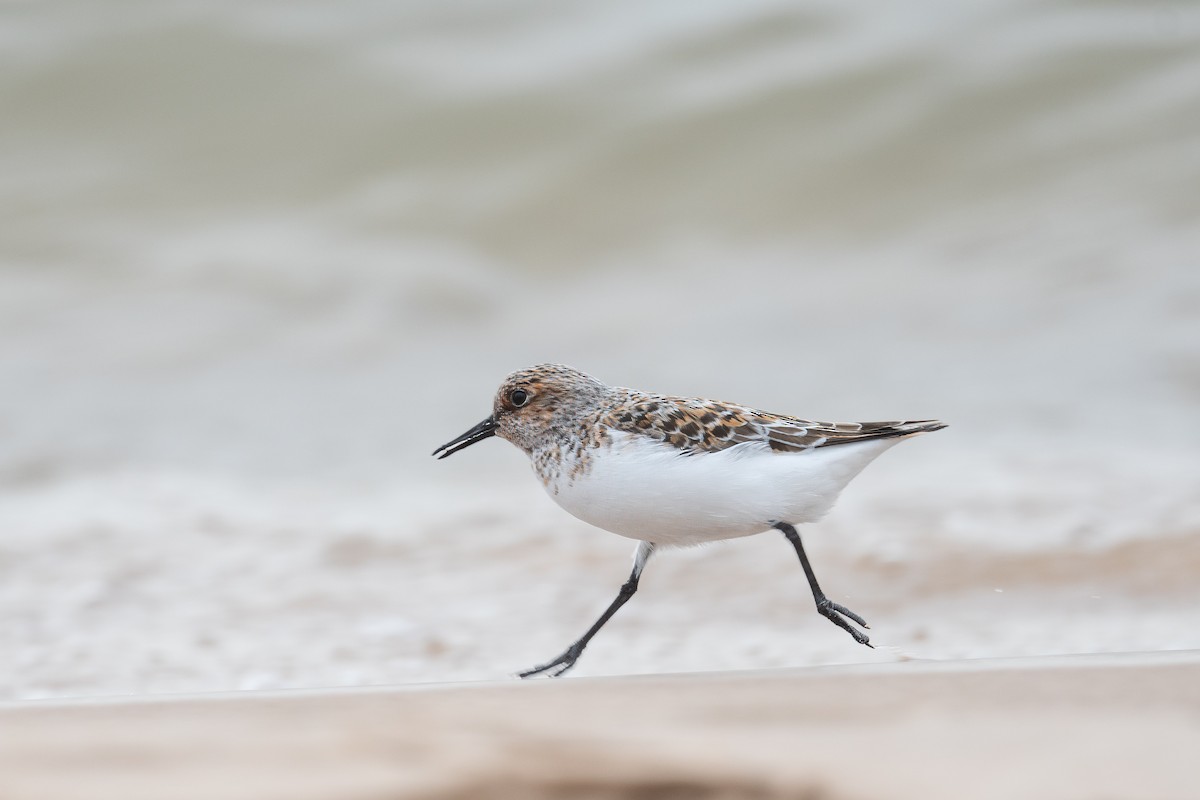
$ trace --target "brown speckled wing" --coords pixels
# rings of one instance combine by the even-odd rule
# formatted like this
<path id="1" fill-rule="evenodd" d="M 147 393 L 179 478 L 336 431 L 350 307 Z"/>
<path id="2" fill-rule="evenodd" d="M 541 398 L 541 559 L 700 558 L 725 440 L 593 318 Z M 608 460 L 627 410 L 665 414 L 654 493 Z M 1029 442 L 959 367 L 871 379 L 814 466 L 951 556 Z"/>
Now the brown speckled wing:
<path id="1" fill-rule="evenodd" d="M 901 436 L 940 429 L 945 425 L 934 420 L 849 423 L 832 423 L 812 421 L 760 411 L 740 405 L 694 398 L 679 398 L 654 395 L 637 395 L 602 418 L 603 423 L 617 430 L 648 436 L 673 445 L 685 453 L 717 452 L 740 444 L 758 442 L 779 453 L 798 453 L 826 446 Z"/>

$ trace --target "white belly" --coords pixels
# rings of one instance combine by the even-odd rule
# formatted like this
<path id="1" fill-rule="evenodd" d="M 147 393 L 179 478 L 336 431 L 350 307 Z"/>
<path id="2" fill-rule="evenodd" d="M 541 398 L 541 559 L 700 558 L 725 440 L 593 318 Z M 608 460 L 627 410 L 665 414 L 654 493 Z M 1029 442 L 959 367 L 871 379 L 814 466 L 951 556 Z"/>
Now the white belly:
<path id="1" fill-rule="evenodd" d="M 818 520 L 831 508 L 840 492 L 869 462 L 901 439 L 896 438 L 827 447 L 801 453 L 776 453 L 754 442 L 711 453 L 685 455 L 673 447 L 642 436 L 613 431 L 611 447 L 595 453 L 588 473 L 571 482 L 564 478 L 557 486 L 547 487 L 555 501 L 567 511 L 585 522 L 620 535 L 663 545 L 684 545 L 763 533 L 777 520 L 797 524 Z"/>

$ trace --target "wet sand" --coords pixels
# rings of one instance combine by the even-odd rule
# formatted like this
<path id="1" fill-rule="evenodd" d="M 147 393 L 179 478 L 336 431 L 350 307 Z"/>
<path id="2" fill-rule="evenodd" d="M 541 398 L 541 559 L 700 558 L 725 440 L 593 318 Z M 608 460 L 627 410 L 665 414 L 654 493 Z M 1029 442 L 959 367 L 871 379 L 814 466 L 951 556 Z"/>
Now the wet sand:
<path id="1" fill-rule="evenodd" d="M 216 694 L 160 699 L 22 703 L 0 707 L 0 796 L 6 800 L 88 798 L 319 798 L 474 797 L 671 798 L 1195 798 L 1195 755 L 1200 752 L 1200 651 L 955 662 L 922 662 L 797 670 L 267 693 Z"/>

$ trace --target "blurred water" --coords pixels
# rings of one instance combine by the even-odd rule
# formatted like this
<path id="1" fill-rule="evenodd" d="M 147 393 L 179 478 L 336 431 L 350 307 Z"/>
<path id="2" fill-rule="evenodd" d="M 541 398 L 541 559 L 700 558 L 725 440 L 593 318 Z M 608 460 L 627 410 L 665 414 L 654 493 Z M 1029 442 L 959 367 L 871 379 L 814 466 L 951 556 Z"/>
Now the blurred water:
<path id="1" fill-rule="evenodd" d="M 703 669 L 895 657 L 1200 647 L 1195 618 L 1200 453 L 1200 9 L 1187 2 L 643 3 L 6 3 L 0 15 L 0 694 L 26 696 L 495 677 L 556 653 L 601 608 L 624 575 L 627 545 L 569 519 L 544 497 L 517 452 L 497 442 L 434 465 L 427 452 L 482 417 L 503 374 L 536 361 L 564 360 L 612 382 L 672 393 L 710 395 L 822 419 L 941 416 L 953 427 L 882 458 L 810 536 L 828 589 L 861 600 L 890 652 L 859 653 L 807 609 L 786 550 L 766 539 L 663 558 L 640 596 L 581 664 L 580 672 Z"/>

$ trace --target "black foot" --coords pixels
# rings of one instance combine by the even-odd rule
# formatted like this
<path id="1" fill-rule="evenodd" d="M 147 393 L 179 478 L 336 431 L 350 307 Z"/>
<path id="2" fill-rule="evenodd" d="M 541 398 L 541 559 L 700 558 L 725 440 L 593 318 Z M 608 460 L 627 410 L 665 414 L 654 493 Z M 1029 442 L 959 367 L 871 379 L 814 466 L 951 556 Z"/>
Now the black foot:
<path id="1" fill-rule="evenodd" d="M 558 657 L 544 664 L 522 672 L 518 673 L 518 677 L 523 679 L 545 674 L 549 677 L 558 677 L 572 669 L 584 649 L 577 645 L 573 645 Z"/>
<path id="2" fill-rule="evenodd" d="M 823 599 L 817 603 L 817 609 L 820 614 L 849 633 L 857 642 L 873 649 L 868 636 L 850 626 L 843 616 L 848 618 L 863 627 L 869 629 L 869 626 L 862 617 L 842 606 L 827 599 Z"/>

